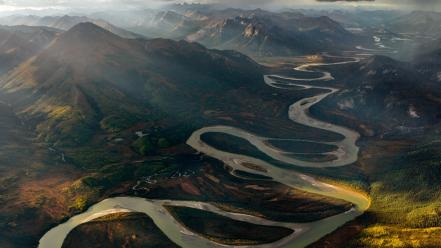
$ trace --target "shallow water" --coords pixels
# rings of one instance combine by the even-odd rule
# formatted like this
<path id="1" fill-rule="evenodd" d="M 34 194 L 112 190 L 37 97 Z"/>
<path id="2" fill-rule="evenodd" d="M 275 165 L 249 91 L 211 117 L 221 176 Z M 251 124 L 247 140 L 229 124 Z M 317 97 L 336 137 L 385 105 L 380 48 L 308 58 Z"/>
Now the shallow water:
<path id="1" fill-rule="evenodd" d="M 293 169 L 281 168 L 256 158 L 239 154 L 230 153 L 219 150 L 200 140 L 203 134 L 212 132 L 228 134 L 247 140 L 262 152 L 275 159 L 295 166 L 319 168 L 344 166 L 357 161 L 359 149 L 356 143 L 359 137 L 358 133 L 347 128 L 324 122 L 309 116 L 308 109 L 330 95 L 336 93 L 339 89 L 299 84 L 298 81 L 325 81 L 334 79 L 329 72 L 322 72 L 323 76 L 313 79 L 292 78 L 275 75 L 267 75 L 264 79 L 268 86 L 283 89 L 283 85 L 290 86 L 295 86 L 299 89 L 310 89 L 315 88 L 324 90 L 325 92 L 312 97 L 304 98 L 290 106 L 289 117 L 292 121 L 300 124 L 341 134 L 345 138 L 340 141 L 334 142 L 321 142 L 325 144 L 335 145 L 339 149 L 324 154 L 333 154 L 337 159 L 330 161 L 318 162 L 304 161 L 294 158 L 287 153 L 272 146 L 265 142 L 272 137 L 261 137 L 247 131 L 228 126 L 218 126 L 206 127 L 194 132 L 186 143 L 192 146 L 195 150 L 222 161 L 234 169 L 254 174 L 270 177 L 277 182 L 300 190 L 346 201 L 352 203 L 354 207 L 349 211 L 314 222 L 306 223 L 288 223 L 272 221 L 248 215 L 226 212 L 208 203 L 200 202 L 160 200 L 151 200 L 134 197 L 124 197 L 110 198 L 94 205 L 85 212 L 71 218 L 66 222 L 55 227 L 45 234 L 40 241 L 39 248 L 57 248 L 62 246 L 64 240 L 70 231 L 81 224 L 110 213 L 131 211 L 144 213 L 151 217 L 157 226 L 174 242 L 179 246 L 191 248 L 220 247 L 231 247 L 226 245 L 218 244 L 188 230 L 174 219 L 163 206 L 166 205 L 191 207 L 219 214 L 237 220 L 256 224 L 286 227 L 295 230 L 293 234 L 271 244 L 248 246 L 242 247 L 283 247 L 296 248 L 306 246 L 318 240 L 342 225 L 362 214 L 370 205 L 369 199 L 360 193 L 344 188 L 319 181 L 312 177 L 297 172 Z M 310 68 L 316 66 L 331 66 L 359 62 L 359 58 L 352 58 L 348 61 L 333 63 L 320 63 L 308 64 L 297 67 L 296 71 L 311 72 Z M 251 163 L 266 169 L 264 171 L 257 171 L 242 165 L 244 163 Z M 285 79 L 290 82 L 277 82 L 275 78 Z"/>

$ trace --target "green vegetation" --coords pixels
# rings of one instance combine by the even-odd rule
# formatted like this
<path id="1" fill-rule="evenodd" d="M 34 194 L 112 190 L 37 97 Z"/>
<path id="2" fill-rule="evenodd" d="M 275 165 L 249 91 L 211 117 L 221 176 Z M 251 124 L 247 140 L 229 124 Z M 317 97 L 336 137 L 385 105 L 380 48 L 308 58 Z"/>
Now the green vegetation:
<path id="1" fill-rule="evenodd" d="M 145 162 L 141 164 L 137 165 L 137 167 L 134 173 L 135 176 L 139 177 L 143 177 L 155 174 L 166 174 L 164 175 L 170 174 L 176 171 L 179 167 L 179 166 L 176 162 L 172 161 L 162 161 L 164 160 L 160 161 Z"/>
<path id="2" fill-rule="evenodd" d="M 293 168 L 293 165 L 286 164 L 282 162 L 275 160 L 257 149 L 257 148 L 247 141 L 247 140 L 226 134 L 218 133 L 205 133 L 201 138 L 203 141 L 218 149 L 229 152 L 243 154 L 261 159 L 270 163 L 276 166 L 289 169 L 289 168 Z M 368 192 L 369 190 L 369 184 L 367 178 L 361 169 L 355 165 L 350 165 L 348 166 L 333 168 L 314 168 L 296 167 L 295 170 L 304 173 L 313 175 L 327 181 L 333 181 L 353 187 L 361 191 Z"/>
<path id="3" fill-rule="evenodd" d="M 70 207 L 72 210 L 80 212 L 84 211 L 87 203 L 87 199 L 84 197 L 80 197 L 82 196 L 78 197 L 77 197 L 74 202 Z"/>
<path id="4" fill-rule="evenodd" d="M 371 193 L 373 198 L 372 210 L 374 219 L 380 223 L 399 225 L 404 227 L 419 228 L 437 227 L 441 226 L 441 145 L 440 136 L 433 136 L 416 145 L 409 147 L 400 157 L 396 158 L 389 162 L 390 166 L 378 170 L 371 176 L 373 181 Z"/>
<path id="5" fill-rule="evenodd" d="M 158 141 L 157 146 L 162 149 L 164 148 L 168 148 L 170 146 L 170 142 L 165 138 L 159 138 Z"/>
<path id="6" fill-rule="evenodd" d="M 365 149 L 366 157 L 362 156 L 360 163 L 370 180 L 370 195 L 372 203 L 371 207 L 359 221 L 366 227 L 353 239 L 347 247 L 362 248 L 387 247 L 440 247 L 441 233 L 441 155 L 441 135 L 435 130 L 417 138 L 418 142 L 411 145 L 407 142 L 392 140 L 373 141 Z"/>
<path id="7" fill-rule="evenodd" d="M 118 153 L 112 151 L 105 148 L 90 147 L 86 146 L 87 147 L 81 147 L 74 149 L 68 150 L 65 155 L 70 159 L 72 163 L 81 168 L 86 169 L 95 169 L 100 168 L 105 165 L 120 162 L 122 158 Z"/>
<path id="8" fill-rule="evenodd" d="M 234 172 L 237 176 L 242 177 L 247 179 L 256 180 L 270 180 L 273 178 L 265 176 L 256 174 L 249 173 L 244 171 L 237 170 Z"/>
<path id="9" fill-rule="evenodd" d="M 146 136 L 147 137 L 142 137 L 136 140 L 133 144 L 134 149 L 141 155 L 143 156 L 152 155 L 155 151 L 155 147 L 150 140 L 150 138 Z"/>
<path id="10" fill-rule="evenodd" d="M 91 247 L 132 247 L 155 248 L 159 247 L 164 248 L 176 248 L 177 246 L 165 236 L 147 215 L 139 213 L 117 213 L 98 218 L 90 222 L 80 225 L 70 232 L 62 246 L 64 248 Z"/>
<path id="11" fill-rule="evenodd" d="M 67 195 L 70 200 L 69 211 L 73 213 L 78 213 L 84 211 L 89 205 L 97 200 L 100 194 L 100 189 L 87 186 L 81 179 L 76 181 L 71 185 L 63 190 L 63 193 Z"/>
<path id="12" fill-rule="evenodd" d="M 334 151 L 338 149 L 338 147 L 334 145 L 323 144 L 310 142 L 293 141 L 289 140 L 272 140 L 268 141 L 271 145 L 286 151 L 294 151 L 299 153 L 303 152 L 305 153 L 316 152 L 314 153 L 322 152 L 322 153 Z"/>
<path id="13" fill-rule="evenodd" d="M 54 119 L 46 122 L 37 126 L 37 132 L 40 133 L 40 138 L 48 143 L 55 143 L 59 145 L 69 147 L 73 147 L 78 144 L 83 144 L 90 140 L 96 132 L 96 127 L 90 125 L 90 123 L 85 123 L 85 122 L 73 119 L 68 120 L 58 119 Z M 60 123 L 61 120 L 65 122 Z"/>
<path id="14" fill-rule="evenodd" d="M 155 174 L 162 174 L 167 175 L 171 174 L 177 170 L 178 166 L 174 161 L 159 160 L 154 161 L 147 161 L 142 163 L 132 164 L 119 164 L 109 165 L 102 168 L 94 174 L 81 178 L 79 182 L 81 185 L 91 190 L 104 190 L 115 187 L 119 185 L 124 182 L 132 180 L 135 178 L 139 178 L 149 176 Z M 78 189 L 85 189 L 81 187 L 71 187 L 73 191 L 78 191 Z"/>
<path id="15" fill-rule="evenodd" d="M 293 232 L 291 229 L 280 227 L 257 225 L 230 219 L 217 214 L 202 210 L 192 208 L 167 206 L 167 208 L 174 217 L 184 225 L 193 231 L 217 242 L 230 245 L 249 245 L 267 243 L 271 243 L 289 235 Z"/>
<path id="16" fill-rule="evenodd" d="M 405 228 L 389 227 L 391 226 L 374 225 L 363 230 L 358 239 L 347 246 L 349 248 L 374 248 L 378 247 L 403 248 L 415 247 L 428 248 L 436 248 L 441 247 L 441 228 L 423 228 L 417 229 Z"/>
<path id="17" fill-rule="evenodd" d="M 267 161 L 276 165 L 282 165 L 280 162 L 276 161 L 272 158 L 260 151 L 254 146 L 246 140 L 238 137 L 227 134 L 219 133 L 206 133 L 201 136 L 201 140 L 214 147 L 217 149 L 224 151 L 238 154 L 242 154 L 258 158 Z"/>
<path id="18" fill-rule="evenodd" d="M 170 143 L 167 139 L 162 137 L 158 138 L 150 136 L 145 136 L 137 139 L 132 145 L 135 151 L 141 155 L 144 156 L 157 154 L 158 150 L 170 147 Z"/>
<path id="19" fill-rule="evenodd" d="M 105 194 L 109 190 L 120 186 L 126 182 L 132 181 L 136 178 L 140 178 L 152 175 L 156 173 L 159 174 L 170 175 L 175 172 L 179 165 L 172 161 L 157 160 L 155 161 L 147 161 L 143 163 L 131 164 L 114 164 L 103 167 L 95 173 L 92 173 L 76 181 L 68 187 L 64 191 L 72 201 L 69 206 L 70 211 L 77 213 L 83 211 L 90 204 L 99 200 L 101 195 Z"/>
<path id="20" fill-rule="evenodd" d="M 123 114 L 120 114 L 116 115 L 112 115 L 108 116 L 101 121 L 100 124 L 101 128 L 109 132 L 117 132 L 121 131 L 130 127 L 139 120 L 139 119 L 132 115 Z"/>

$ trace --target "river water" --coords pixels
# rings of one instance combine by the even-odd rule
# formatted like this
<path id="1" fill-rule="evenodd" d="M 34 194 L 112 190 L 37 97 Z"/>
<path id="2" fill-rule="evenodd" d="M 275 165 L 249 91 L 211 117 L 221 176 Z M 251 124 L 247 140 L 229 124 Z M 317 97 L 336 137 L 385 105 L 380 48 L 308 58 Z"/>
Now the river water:
<path id="1" fill-rule="evenodd" d="M 303 89 L 320 89 L 325 92 L 311 97 L 305 98 L 292 104 L 288 114 L 290 119 L 294 122 L 315 128 L 330 131 L 342 135 L 343 139 L 336 142 L 328 142 L 312 141 L 318 143 L 329 144 L 338 147 L 335 151 L 324 153 L 322 155 L 333 155 L 333 160 L 318 162 L 305 161 L 294 158 L 287 153 L 272 146 L 267 142 L 272 137 L 262 137 L 238 128 L 227 126 L 210 126 L 195 131 L 186 143 L 196 150 L 209 156 L 222 161 L 234 169 L 269 177 L 275 181 L 288 186 L 311 193 L 344 200 L 353 204 L 353 208 L 346 212 L 314 222 L 306 223 L 289 223 L 272 221 L 248 215 L 226 212 L 208 203 L 200 202 L 164 200 L 152 200 L 134 197 L 119 197 L 106 199 L 92 206 L 84 213 L 74 216 L 67 221 L 51 229 L 40 239 L 39 248 L 59 248 L 70 231 L 81 224 L 111 213 L 126 212 L 138 212 L 147 214 L 168 238 L 181 247 L 189 248 L 232 247 L 216 243 L 190 231 L 175 220 L 164 207 L 164 205 L 191 207 L 219 214 L 232 219 L 256 224 L 285 227 L 294 230 L 293 234 L 271 244 L 256 245 L 243 247 L 280 247 L 295 248 L 304 247 L 316 241 L 344 224 L 360 215 L 369 208 L 370 200 L 362 194 L 343 187 L 322 182 L 311 176 L 299 173 L 291 169 L 277 167 L 269 163 L 253 157 L 221 151 L 202 141 L 201 136 L 207 133 L 222 133 L 238 137 L 247 140 L 262 152 L 275 159 L 296 166 L 318 168 L 346 166 L 357 161 L 359 149 L 356 143 L 360 136 L 357 132 L 344 127 L 318 120 L 308 115 L 308 109 L 339 90 L 331 87 L 322 87 L 303 84 L 298 82 L 325 81 L 334 79 L 330 72 L 322 72 L 322 76 L 315 78 L 293 78 L 276 75 L 267 75 L 263 78 L 268 86 L 287 90 L 293 86 Z M 311 68 L 318 66 L 328 66 L 360 62 L 358 58 L 350 58 L 346 61 L 334 63 L 315 63 L 303 65 L 293 69 L 304 72 L 315 72 Z M 250 163 L 266 169 L 257 171 L 242 165 L 246 163 Z M 277 79 L 285 79 L 278 82 Z"/>

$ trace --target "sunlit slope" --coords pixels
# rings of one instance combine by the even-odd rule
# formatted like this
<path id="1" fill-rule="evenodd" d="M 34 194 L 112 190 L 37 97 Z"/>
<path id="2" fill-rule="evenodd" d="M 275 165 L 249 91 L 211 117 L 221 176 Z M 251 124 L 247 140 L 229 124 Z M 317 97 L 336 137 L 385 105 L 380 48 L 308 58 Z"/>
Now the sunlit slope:
<path id="1" fill-rule="evenodd" d="M 33 56 L 50 44 L 50 43 L 56 36 L 59 31 L 51 28 L 19 26 L 0 26 L 0 74 L 5 72 Z"/>
<path id="2" fill-rule="evenodd" d="M 160 113 L 164 113 L 188 117 L 198 112 L 203 96 L 215 95 L 226 90 L 241 87 L 253 88 L 256 84 L 261 85 L 260 66 L 247 57 L 236 52 L 209 50 L 200 45 L 183 41 L 177 42 L 163 39 L 145 40 L 124 39 L 87 22 L 76 26 L 62 35 L 47 49 L 37 56 L 29 60 L 1 79 L 1 86 L 21 113 L 36 124 L 42 139 L 53 142 L 62 140 L 77 143 L 85 142 L 90 134 L 100 129 L 117 125 L 127 126 L 141 118 L 160 118 Z"/>

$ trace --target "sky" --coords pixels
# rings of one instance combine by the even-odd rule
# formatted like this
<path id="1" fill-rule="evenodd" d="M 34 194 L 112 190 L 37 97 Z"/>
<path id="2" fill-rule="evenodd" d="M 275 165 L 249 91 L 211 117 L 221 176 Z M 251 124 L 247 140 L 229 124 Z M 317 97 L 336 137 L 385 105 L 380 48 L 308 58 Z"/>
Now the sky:
<path id="1" fill-rule="evenodd" d="M 315 7 L 321 7 L 325 8 L 330 7 L 358 7 L 362 6 L 366 7 L 385 8 L 418 9 L 441 11 L 441 0 L 372 0 L 368 1 L 346 0 L 257 0 L 189 0 L 189 1 L 205 3 L 218 3 L 227 5 L 233 7 L 244 7 L 253 8 L 258 7 L 267 8 L 308 6 Z M 34 10 L 51 8 L 52 9 L 113 9 L 136 8 L 142 7 L 145 8 L 155 8 L 165 3 L 176 2 L 183 2 L 178 0 L 0 0 L 0 11 L 7 11 L 23 9 L 34 9 Z"/>

